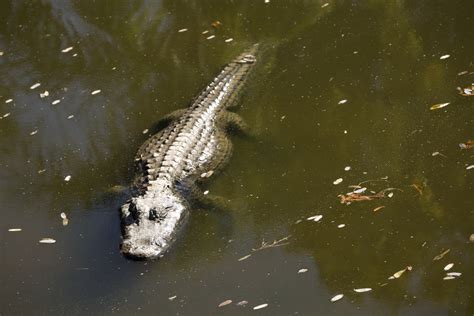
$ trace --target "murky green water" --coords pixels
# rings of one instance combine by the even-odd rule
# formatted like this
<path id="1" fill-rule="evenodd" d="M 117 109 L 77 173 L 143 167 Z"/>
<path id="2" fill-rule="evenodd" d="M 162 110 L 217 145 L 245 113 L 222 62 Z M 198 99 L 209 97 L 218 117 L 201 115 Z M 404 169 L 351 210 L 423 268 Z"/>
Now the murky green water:
<path id="1" fill-rule="evenodd" d="M 474 149 L 461 149 L 458 144 L 474 139 L 474 98 L 460 96 L 456 88 L 474 83 L 473 1 L 329 1 L 241 1 L 12 1 L 0 3 L 0 201 L 0 281 L 0 315 L 96 314 L 223 315 L 472 315 L 474 311 L 474 243 L 468 240 L 474 232 L 473 166 Z M 119 253 L 120 233 L 118 207 L 127 197 L 109 193 L 114 185 L 126 185 L 132 177 L 132 159 L 139 145 L 147 136 L 142 133 L 163 115 L 188 104 L 226 62 L 251 43 L 265 43 L 268 49 L 260 71 L 248 87 L 239 112 L 259 135 L 256 141 L 234 138 L 235 151 L 231 164 L 207 189 L 231 200 L 234 211 L 222 213 L 197 209 L 174 249 L 160 261 L 138 262 L 127 260 Z M 342 204 L 338 196 L 362 187 L 368 190 L 352 197 L 373 199 Z M 253 252 L 264 240 L 270 243 L 290 235 L 286 245 Z M 463 273 L 452 280 L 444 280 L 448 263 L 455 263 L 450 271 Z M 408 266 L 412 267 L 394 280 L 387 278 Z M 62 226 L 60 212 L 66 212 L 70 225 Z M 39 244 L 43 237 L 55 238 L 56 244 Z M 445 108 L 430 110 L 431 105 L 449 102 Z M 305 220 L 313 215 L 324 215 L 318 222 Z M 340 292 L 345 296 L 335 303 L 329 300 Z M 355 293 L 356 288 L 372 288 L 371 292 Z M 256 312 L 252 309 L 259 304 L 269 304 Z M 432 258 L 450 249 L 439 261 Z M 230 305 L 218 307 L 225 300 L 233 300 Z M 12 228 L 21 228 L 22 232 L 8 232 Z"/>

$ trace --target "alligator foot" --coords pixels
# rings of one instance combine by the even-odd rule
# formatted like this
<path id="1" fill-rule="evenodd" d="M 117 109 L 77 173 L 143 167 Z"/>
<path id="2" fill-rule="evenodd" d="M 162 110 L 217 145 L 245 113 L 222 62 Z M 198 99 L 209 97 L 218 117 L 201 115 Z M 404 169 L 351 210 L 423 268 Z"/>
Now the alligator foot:
<path id="1" fill-rule="evenodd" d="M 223 120 L 225 123 L 225 128 L 228 132 L 233 133 L 241 134 L 247 138 L 255 139 L 256 138 L 255 133 L 256 132 L 252 131 L 242 118 L 241 116 L 236 113 L 232 112 L 227 112 L 224 114 Z"/>
<path id="2" fill-rule="evenodd" d="M 172 122 L 178 119 L 189 109 L 186 108 L 182 108 L 184 109 L 179 109 L 172 112 L 166 115 L 159 120 L 150 128 L 151 134 L 154 134 L 158 132 L 169 125 Z"/>

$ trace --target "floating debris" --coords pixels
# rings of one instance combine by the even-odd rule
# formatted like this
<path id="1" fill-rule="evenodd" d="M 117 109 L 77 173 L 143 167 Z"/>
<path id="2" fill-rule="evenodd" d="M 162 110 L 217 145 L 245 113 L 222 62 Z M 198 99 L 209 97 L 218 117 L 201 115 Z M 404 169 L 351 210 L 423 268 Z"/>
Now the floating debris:
<path id="1" fill-rule="evenodd" d="M 329 4 L 330 3 L 325 3 L 320 7 L 323 8 L 324 8 L 328 6 Z"/>
<path id="2" fill-rule="evenodd" d="M 450 252 L 450 249 L 448 249 L 442 252 L 442 253 L 438 255 L 433 258 L 433 261 L 441 260 L 444 256 Z"/>
<path id="3" fill-rule="evenodd" d="M 221 26 L 223 24 L 219 21 L 217 20 L 211 23 L 211 25 L 212 27 L 217 28 Z"/>
<path id="4" fill-rule="evenodd" d="M 340 224 L 336 227 L 339 228 L 343 228 L 347 225 L 343 224 Z"/>
<path id="5" fill-rule="evenodd" d="M 308 217 L 307 220 L 310 221 L 318 222 L 319 221 L 323 218 L 323 215 L 313 215 L 315 216 Z"/>
<path id="6" fill-rule="evenodd" d="M 457 91 L 458 89 L 460 95 L 468 97 L 470 96 L 474 96 L 474 83 L 469 86 L 464 88 L 458 87 L 457 86 Z"/>
<path id="7" fill-rule="evenodd" d="M 444 271 L 449 271 L 454 265 L 454 263 L 450 263 L 448 264 L 444 267 Z"/>
<path id="8" fill-rule="evenodd" d="M 340 106 L 340 104 L 344 104 L 349 100 L 346 99 L 342 99 L 344 100 L 340 100 L 338 103 Z"/>
<path id="9" fill-rule="evenodd" d="M 91 95 L 94 95 L 99 93 L 102 91 L 99 89 L 97 90 L 95 90 L 91 92 Z"/>
<path id="10" fill-rule="evenodd" d="M 254 252 L 269 248 L 271 248 L 283 246 L 288 244 L 290 243 L 286 241 L 290 238 L 291 235 L 286 236 L 278 240 L 274 240 L 271 244 L 267 242 L 264 241 L 266 240 L 262 240 L 261 246 L 259 248 L 255 248 L 251 250 L 254 251 Z"/>
<path id="11" fill-rule="evenodd" d="M 150 130 L 146 129 L 142 131 L 143 134 L 147 134 L 149 131 Z"/>
<path id="12" fill-rule="evenodd" d="M 59 99 L 55 100 L 52 102 L 52 105 L 55 105 L 60 103 L 62 101 Z"/>
<path id="13" fill-rule="evenodd" d="M 452 280 L 456 278 L 453 276 L 447 276 L 442 279 L 444 280 Z"/>
<path id="14" fill-rule="evenodd" d="M 238 306 L 242 306 L 242 307 L 247 305 L 248 303 L 248 301 L 244 300 L 241 301 L 236 304 Z"/>
<path id="15" fill-rule="evenodd" d="M 474 148 L 474 140 L 468 140 L 468 141 L 464 143 L 460 143 L 459 145 L 461 149 L 469 149 Z"/>
<path id="16" fill-rule="evenodd" d="M 232 300 L 228 299 L 230 300 L 226 300 L 222 302 L 218 305 L 218 307 L 222 307 L 228 305 L 232 303 Z"/>
<path id="17" fill-rule="evenodd" d="M 362 188 L 357 189 L 350 193 L 355 194 L 359 194 L 364 193 L 367 189 L 366 187 L 362 187 Z"/>
<path id="18" fill-rule="evenodd" d="M 250 256 L 251 258 L 251 254 L 249 254 L 245 256 L 238 259 L 238 261 L 243 261 L 249 258 Z"/>
<path id="19" fill-rule="evenodd" d="M 339 178 L 334 181 L 333 182 L 334 185 L 337 185 L 341 183 L 342 181 L 343 183 L 343 179 L 341 178 Z"/>
<path id="20" fill-rule="evenodd" d="M 299 269 L 297 273 L 299 274 L 304 273 L 305 273 L 309 270 L 305 268 L 301 268 L 303 269 Z"/>
<path id="21" fill-rule="evenodd" d="M 12 99 L 8 99 L 6 100 L 5 101 L 6 105 L 7 104 L 12 102 L 14 100 Z"/>
<path id="22" fill-rule="evenodd" d="M 258 305 L 254 307 L 253 306 L 253 310 L 257 310 L 262 309 L 267 307 L 269 305 L 266 303 L 264 304 Z"/>
<path id="23" fill-rule="evenodd" d="M 47 169 L 40 169 L 40 171 L 39 169 L 37 173 L 40 174 L 44 173 L 46 170 Z"/>
<path id="24" fill-rule="evenodd" d="M 200 175 L 201 178 L 208 178 L 212 176 L 214 172 L 213 170 L 209 170 L 208 172 L 205 172 Z"/>
<path id="25" fill-rule="evenodd" d="M 66 53 L 72 50 L 73 48 L 73 46 L 71 46 L 66 48 L 60 51 L 63 53 Z"/>
<path id="26" fill-rule="evenodd" d="M 11 115 L 11 113 L 9 112 L 7 113 L 6 113 L 1 117 L 5 118 Z"/>
<path id="27" fill-rule="evenodd" d="M 447 276 L 458 277 L 462 275 L 462 273 L 458 272 L 449 272 L 446 274 Z"/>
<path id="28" fill-rule="evenodd" d="M 208 40 L 215 38 L 215 35 L 211 35 L 206 38 Z"/>
<path id="29" fill-rule="evenodd" d="M 208 195 L 209 194 L 209 190 L 207 190 L 203 192 L 204 195 Z"/>
<path id="30" fill-rule="evenodd" d="M 67 216 L 65 212 L 62 212 L 60 215 L 60 216 L 62 219 L 62 224 L 63 226 L 67 226 L 69 222 L 69 218 L 68 220 Z"/>
<path id="31" fill-rule="evenodd" d="M 30 132 L 31 137 L 32 136 L 38 133 L 38 130 L 33 130 L 35 131 Z"/>
<path id="32" fill-rule="evenodd" d="M 466 167 L 466 170 L 474 169 L 474 165 L 470 165 Z"/>
<path id="33" fill-rule="evenodd" d="M 386 207 L 384 206 L 380 206 L 375 208 L 374 207 L 373 212 L 376 212 Z"/>
<path id="34" fill-rule="evenodd" d="M 227 43 L 234 41 L 233 40 L 233 38 L 229 38 L 224 41 Z"/>
<path id="35" fill-rule="evenodd" d="M 270 3 L 270 0 L 264 0 L 265 5 L 266 4 Z"/>
<path id="36" fill-rule="evenodd" d="M 8 232 L 20 232 L 23 230 L 20 228 L 12 228 L 8 229 Z"/>
<path id="37" fill-rule="evenodd" d="M 444 55 L 443 55 L 438 59 L 443 60 L 448 58 L 451 56 L 448 54 Z"/>
<path id="38" fill-rule="evenodd" d="M 4 52 L 2 51 L 0 51 L 0 56 L 3 56 L 4 54 Z"/>
<path id="39" fill-rule="evenodd" d="M 471 242 L 474 242 L 474 234 L 471 234 L 469 238 L 470 243 Z"/>
<path id="40" fill-rule="evenodd" d="M 71 179 L 71 175 L 67 175 L 64 179 L 64 181 L 69 182 Z"/>
<path id="41" fill-rule="evenodd" d="M 178 297 L 175 295 L 168 298 L 171 302 L 172 301 Z"/>
<path id="42" fill-rule="evenodd" d="M 30 88 L 32 90 L 37 88 L 42 84 L 38 83 L 33 84 Z"/>
<path id="43" fill-rule="evenodd" d="M 456 75 L 461 76 L 469 73 L 468 72 L 468 71 L 462 71 L 460 72 Z"/>
<path id="44" fill-rule="evenodd" d="M 204 35 L 208 33 L 210 32 L 207 30 L 206 30 L 201 33 Z"/>
<path id="45" fill-rule="evenodd" d="M 40 98 L 43 98 L 49 96 L 49 92 L 46 90 L 42 93 L 40 93 Z"/>
<path id="46" fill-rule="evenodd" d="M 450 102 L 445 102 L 447 103 L 442 103 L 436 104 L 430 107 L 430 110 L 435 110 L 443 108 L 450 104 Z"/>
<path id="47" fill-rule="evenodd" d="M 188 29 L 187 28 L 183 28 L 183 29 L 178 30 L 178 33 L 180 33 L 188 31 Z"/>
<path id="48" fill-rule="evenodd" d="M 69 119 L 75 118 L 74 117 L 74 115 L 70 115 L 66 118 Z"/>
<path id="49" fill-rule="evenodd" d="M 346 166 L 344 169 L 344 171 L 350 171 L 351 169 L 351 167 L 350 166 Z"/>
<path id="50" fill-rule="evenodd" d="M 344 297 L 344 295 L 342 294 L 338 294 L 334 296 L 330 299 L 331 302 L 335 302 L 338 301 Z"/>
<path id="51" fill-rule="evenodd" d="M 405 269 L 398 271 L 388 278 L 389 280 L 396 279 L 400 278 L 406 271 L 410 271 L 412 270 L 412 266 L 407 266 Z"/>
<path id="52" fill-rule="evenodd" d="M 51 238 L 41 238 L 43 239 L 39 240 L 39 243 L 47 244 L 51 244 L 56 243 L 56 240 Z"/>
<path id="53" fill-rule="evenodd" d="M 358 293 L 362 293 L 372 291 L 372 288 L 358 288 L 353 290 Z"/>
<path id="54" fill-rule="evenodd" d="M 391 198 L 395 195 L 393 194 L 395 193 L 391 192 L 386 195 L 390 198 Z"/>

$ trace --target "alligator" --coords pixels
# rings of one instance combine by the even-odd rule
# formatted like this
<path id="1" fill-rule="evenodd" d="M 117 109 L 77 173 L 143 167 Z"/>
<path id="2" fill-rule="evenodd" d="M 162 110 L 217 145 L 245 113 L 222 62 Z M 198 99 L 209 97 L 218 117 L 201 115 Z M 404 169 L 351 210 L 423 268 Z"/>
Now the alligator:
<path id="1" fill-rule="evenodd" d="M 232 152 L 232 145 L 227 134 L 231 129 L 245 130 L 246 126 L 241 117 L 228 109 L 236 105 L 241 91 L 256 62 L 256 55 L 259 44 L 255 44 L 229 63 L 197 97 L 189 108 L 176 110 L 163 118 L 160 122 L 167 124 L 163 129 L 146 140 L 139 149 L 135 159 L 136 177 L 132 185 L 132 197 L 121 208 L 121 216 L 122 236 L 121 251 L 125 256 L 137 259 L 152 259 L 162 257 L 176 239 L 177 234 L 184 225 L 192 207 L 196 203 L 209 206 L 215 202 L 217 197 L 212 197 L 201 190 L 198 184 L 222 168 L 229 159 Z"/>

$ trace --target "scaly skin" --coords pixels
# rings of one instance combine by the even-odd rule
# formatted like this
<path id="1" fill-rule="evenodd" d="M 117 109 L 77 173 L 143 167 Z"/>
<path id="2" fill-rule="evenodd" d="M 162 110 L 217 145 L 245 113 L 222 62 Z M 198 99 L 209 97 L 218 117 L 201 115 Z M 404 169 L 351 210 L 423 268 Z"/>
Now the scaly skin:
<path id="1" fill-rule="evenodd" d="M 255 56 L 258 46 L 256 44 L 226 66 L 216 78 L 205 88 L 188 109 L 174 112 L 166 118 L 172 122 L 163 130 L 149 138 L 140 148 L 135 159 L 137 167 L 137 177 L 134 184 L 133 198 L 121 207 L 123 235 L 121 250 L 126 256 L 141 259 L 161 257 L 174 241 L 179 229 L 183 226 L 190 211 L 190 206 L 193 200 L 204 200 L 205 198 L 195 184 L 196 180 L 210 176 L 216 170 L 222 167 L 228 160 L 232 151 L 232 146 L 226 134 L 226 127 L 243 125 L 241 119 L 234 113 L 226 110 L 234 105 L 245 82 L 256 61 Z"/>

